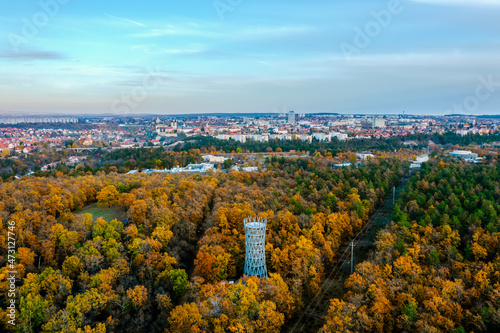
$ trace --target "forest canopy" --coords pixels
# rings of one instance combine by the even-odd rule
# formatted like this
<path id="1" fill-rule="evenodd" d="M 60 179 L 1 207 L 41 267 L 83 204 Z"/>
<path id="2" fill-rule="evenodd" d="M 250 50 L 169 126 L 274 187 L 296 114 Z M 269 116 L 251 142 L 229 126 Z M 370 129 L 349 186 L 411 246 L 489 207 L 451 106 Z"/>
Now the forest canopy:
<path id="1" fill-rule="evenodd" d="M 0 290 L 3 295 L 0 322 L 4 331 L 29 332 L 280 332 L 289 330 L 300 318 L 338 263 L 340 250 L 365 226 L 395 185 L 408 176 L 408 153 L 380 155 L 353 167 L 335 168 L 330 158 L 320 156 L 295 158 L 270 157 L 260 172 L 210 172 L 206 174 L 121 174 L 116 172 L 50 177 L 28 177 L 0 183 L 0 242 L 6 243 L 10 222 L 16 227 L 17 326 L 9 325 L 6 309 L 8 288 L 7 248 L 1 248 Z M 374 249 L 364 262 L 357 263 L 354 273 L 346 278 L 344 297 L 331 299 L 323 324 L 323 332 L 401 332 L 408 331 L 453 332 L 485 332 L 498 330 L 500 321 L 499 219 L 500 179 L 497 161 L 486 165 L 471 165 L 462 161 L 439 157 L 425 165 L 409 179 L 392 214 L 392 223 L 378 233 Z M 267 218 L 266 256 L 269 278 L 243 277 L 245 254 L 244 217 L 258 216 Z"/>
<path id="2" fill-rule="evenodd" d="M 6 312 L 2 310 L 0 317 L 4 329 L 22 332 L 81 332 L 85 331 L 174 332 L 205 330 L 212 331 L 243 329 L 258 332 L 279 332 L 285 323 L 295 317 L 322 283 L 325 270 L 332 265 L 340 244 L 361 229 L 388 191 L 405 174 L 399 157 L 375 160 L 355 168 L 334 169 L 325 158 L 282 159 L 269 160 L 266 171 L 246 173 L 235 172 L 204 175 L 126 175 L 114 173 L 68 177 L 28 177 L 0 184 L 1 241 L 6 242 L 7 221 L 15 221 L 17 233 L 17 270 L 19 274 L 18 324 L 15 328 L 7 324 Z M 266 252 L 270 276 L 266 279 L 242 278 L 244 257 L 244 241 L 243 218 L 257 215 L 268 218 L 268 229 Z M 78 210 L 96 203 L 98 209 L 111 209 L 125 212 L 126 220 L 106 219 L 88 214 L 79 215 Z M 2 278 L 1 293 L 7 293 L 8 283 Z M 8 269 L 3 264 L 0 274 L 5 277 Z M 6 262 L 6 250 L 2 247 L 2 263 Z"/>

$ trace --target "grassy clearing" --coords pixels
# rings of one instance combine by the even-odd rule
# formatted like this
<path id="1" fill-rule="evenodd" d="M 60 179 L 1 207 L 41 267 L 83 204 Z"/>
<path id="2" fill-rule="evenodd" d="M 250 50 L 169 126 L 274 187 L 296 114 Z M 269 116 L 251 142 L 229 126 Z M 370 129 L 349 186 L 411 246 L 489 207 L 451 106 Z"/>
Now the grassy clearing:
<path id="1" fill-rule="evenodd" d="M 79 210 L 74 213 L 78 215 L 82 215 L 88 213 L 92 214 L 94 220 L 100 217 L 109 222 L 110 221 L 116 218 L 117 220 L 122 221 L 126 219 L 126 212 L 120 209 L 112 207 L 111 208 L 103 207 L 98 207 L 96 202 Z"/>

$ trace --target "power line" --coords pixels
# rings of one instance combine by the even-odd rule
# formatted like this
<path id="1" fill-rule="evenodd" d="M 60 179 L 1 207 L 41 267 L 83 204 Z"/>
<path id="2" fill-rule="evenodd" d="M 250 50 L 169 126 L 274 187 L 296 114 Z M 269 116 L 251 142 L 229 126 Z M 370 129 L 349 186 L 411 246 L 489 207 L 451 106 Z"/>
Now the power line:
<path id="1" fill-rule="evenodd" d="M 345 265 L 346 262 L 349 257 L 348 255 L 349 247 L 347 247 L 344 251 L 331 272 L 321 287 L 319 292 L 315 295 L 312 301 L 302 314 L 296 323 L 292 328 L 290 332 L 294 332 L 297 327 L 305 316 L 308 311 L 309 313 L 312 306 L 312 312 L 314 312 L 319 304 L 320 304 L 323 293 L 320 292 L 323 290 L 328 290 L 336 277 L 339 275 L 341 267 Z M 353 249 L 361 240 L 360 236 L 364 236 L 365 233 L 374 225 L 372 221 L 381 214 L 386 202 L 389 198 L 390 194 L 384 199 L 384 205 L 378 208 L 376 212 L 351 241 L 351 275 L 353 272 Z M 394 189 L 404 181 L 403 177 L 396 185 Z M 310 312 L 307 316 L 308 320 L 311 316 Z M 332 275 L 334 276 L 332 280 Z M 395 190 L 394 193 L 395 196 Z"/>

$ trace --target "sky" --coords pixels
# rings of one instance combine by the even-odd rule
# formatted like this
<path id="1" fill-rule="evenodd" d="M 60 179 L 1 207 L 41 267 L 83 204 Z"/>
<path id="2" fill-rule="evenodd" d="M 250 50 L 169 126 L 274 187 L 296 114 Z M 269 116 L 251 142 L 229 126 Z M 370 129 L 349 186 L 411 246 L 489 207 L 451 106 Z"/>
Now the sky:
<path id="1" fill-rule="evenodd" d="M 160 0 L 127 1 L 67 0 L 2 0 L 0 6 L 0 115 L 15 114 L 174 114 L 226 112 L 239 113 L 285 112 L 292 109 L 299 113 L 331 112 L 336 113 L 401 114 L 500 114 L 500 0 L 307 0 Z"/>

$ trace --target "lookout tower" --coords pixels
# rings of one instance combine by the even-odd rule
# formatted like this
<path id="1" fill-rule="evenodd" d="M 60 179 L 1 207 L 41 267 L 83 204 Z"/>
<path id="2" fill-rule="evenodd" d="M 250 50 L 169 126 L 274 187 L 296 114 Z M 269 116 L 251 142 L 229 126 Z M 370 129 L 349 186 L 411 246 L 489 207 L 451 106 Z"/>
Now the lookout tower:
<path id="1" fill-rule="evenodd" d="M 267 271 L 265 253 L 265 242 L 267 219 L 256 217 L 249 217 L 244 220 L 246 247 L 246 252 L 244 270 L 244 275 L 262 277 L 267 277 Z"/>

